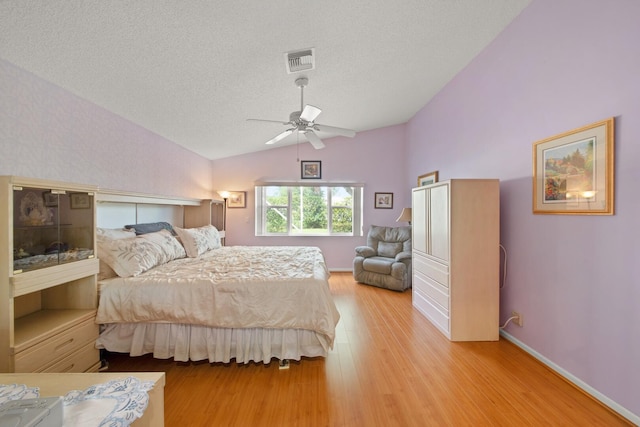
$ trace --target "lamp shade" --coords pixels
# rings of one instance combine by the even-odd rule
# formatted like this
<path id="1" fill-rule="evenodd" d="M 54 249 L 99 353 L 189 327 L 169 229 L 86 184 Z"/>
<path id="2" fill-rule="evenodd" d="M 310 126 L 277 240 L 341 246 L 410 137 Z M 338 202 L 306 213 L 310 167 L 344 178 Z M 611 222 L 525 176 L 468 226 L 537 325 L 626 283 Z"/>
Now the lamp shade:
<path id="1" fill-rule="evenodd" d="M 412 212 L 411 208 L 403 208 L 403 209 L 400 216 L 396 219 L 396 222 L 407 222 L 411 225 L 412 216 Z"/>

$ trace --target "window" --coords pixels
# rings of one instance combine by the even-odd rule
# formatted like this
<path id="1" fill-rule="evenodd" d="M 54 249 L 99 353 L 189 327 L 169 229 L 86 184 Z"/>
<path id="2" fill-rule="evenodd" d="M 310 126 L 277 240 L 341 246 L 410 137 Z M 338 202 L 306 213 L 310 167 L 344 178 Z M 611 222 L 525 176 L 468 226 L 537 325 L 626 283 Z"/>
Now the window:
<path id="1" fill-rule="evenodd" d="M 256 186 L 256 235 L 266 236 L 270 235 L 309 236 L 362 236 L 362 185 L 346 184 L 308 184 L 292 186 L 275 183 L 270 183 Z"/>

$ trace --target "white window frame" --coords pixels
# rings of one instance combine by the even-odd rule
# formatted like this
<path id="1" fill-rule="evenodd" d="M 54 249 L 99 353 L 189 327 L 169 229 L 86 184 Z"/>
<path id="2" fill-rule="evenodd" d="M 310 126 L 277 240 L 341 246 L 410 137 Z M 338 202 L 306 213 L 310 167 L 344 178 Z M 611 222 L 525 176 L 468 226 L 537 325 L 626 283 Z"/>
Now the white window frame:
<path id="1" fill-rule="evenodd" d="M 289 236 L 293 237 L 308 236 L 362 236 L 363 208 L 363 184 L 347 182 L 317 182 L 311 183 L 289 182 L 261 182 L 255 184 L 255 236 Z M 291 219 L 292 213 L 291 205 L 292 197 L 292 188 L 306 187 L 325 188 L 330 189 L 334 187 L 349 187 L 353 188 L 352 225 L 352 233 L 339 233 L 331 232 L 319 234 L 297 233 L 292 228 L 292 223 Z M 265 187 L 288 187 L 288 204 L 281 206 L 287 209 L 287 231 L 284 233 L 268 233 L 266 230 L 266 223 L 267 207 L 265 204 Z M 329 214 L 328 223 L 328 230 L 332 230 L 332 207 L 331 200 L 332 192 L 328 191 L 327 201 Z M 272 208 L 275 206 L 268 206 Z"/>

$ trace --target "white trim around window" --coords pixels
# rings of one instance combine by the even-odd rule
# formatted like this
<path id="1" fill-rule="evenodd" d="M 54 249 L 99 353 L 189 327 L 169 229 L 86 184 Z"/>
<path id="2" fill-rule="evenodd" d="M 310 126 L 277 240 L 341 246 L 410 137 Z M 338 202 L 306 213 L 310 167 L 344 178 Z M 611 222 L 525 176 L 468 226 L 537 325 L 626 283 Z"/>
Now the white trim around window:
<path id="1" fill-rule="evenodd" d="M 257 182 L 255 188 L 255 216 L 256 220 L 255 227 L 256 236 L 362 236 L 363 204 L 363 184 L 346 182 Z"/>

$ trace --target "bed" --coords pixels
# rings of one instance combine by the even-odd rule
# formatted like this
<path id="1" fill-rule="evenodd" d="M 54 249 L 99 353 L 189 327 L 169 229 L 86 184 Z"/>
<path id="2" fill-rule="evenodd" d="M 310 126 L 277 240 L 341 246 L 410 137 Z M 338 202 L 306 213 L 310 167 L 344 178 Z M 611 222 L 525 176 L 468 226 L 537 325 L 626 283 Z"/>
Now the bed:
<path id="1" fill-rule="evenodd" d="M 96 322 L 102 326 L 97 348 L 138 356 L 151 353 L 156 358 L 190 361 L 204 360 L 227 363 L 233 360 L 239 363 L 299 360 L 303 357 L 326 357 L 334 342 L 336 325 L 340 317 L 333 300 L 328 283 L 329 273 L 320 248 L 300 246 L 221 246 L 218 230 L 211 225 L 188 229 L 160 223 L 135 225 L 120 229 L 97 229 L 98 255 L 101 265 L 99 280 L 99 301 Z"/>

